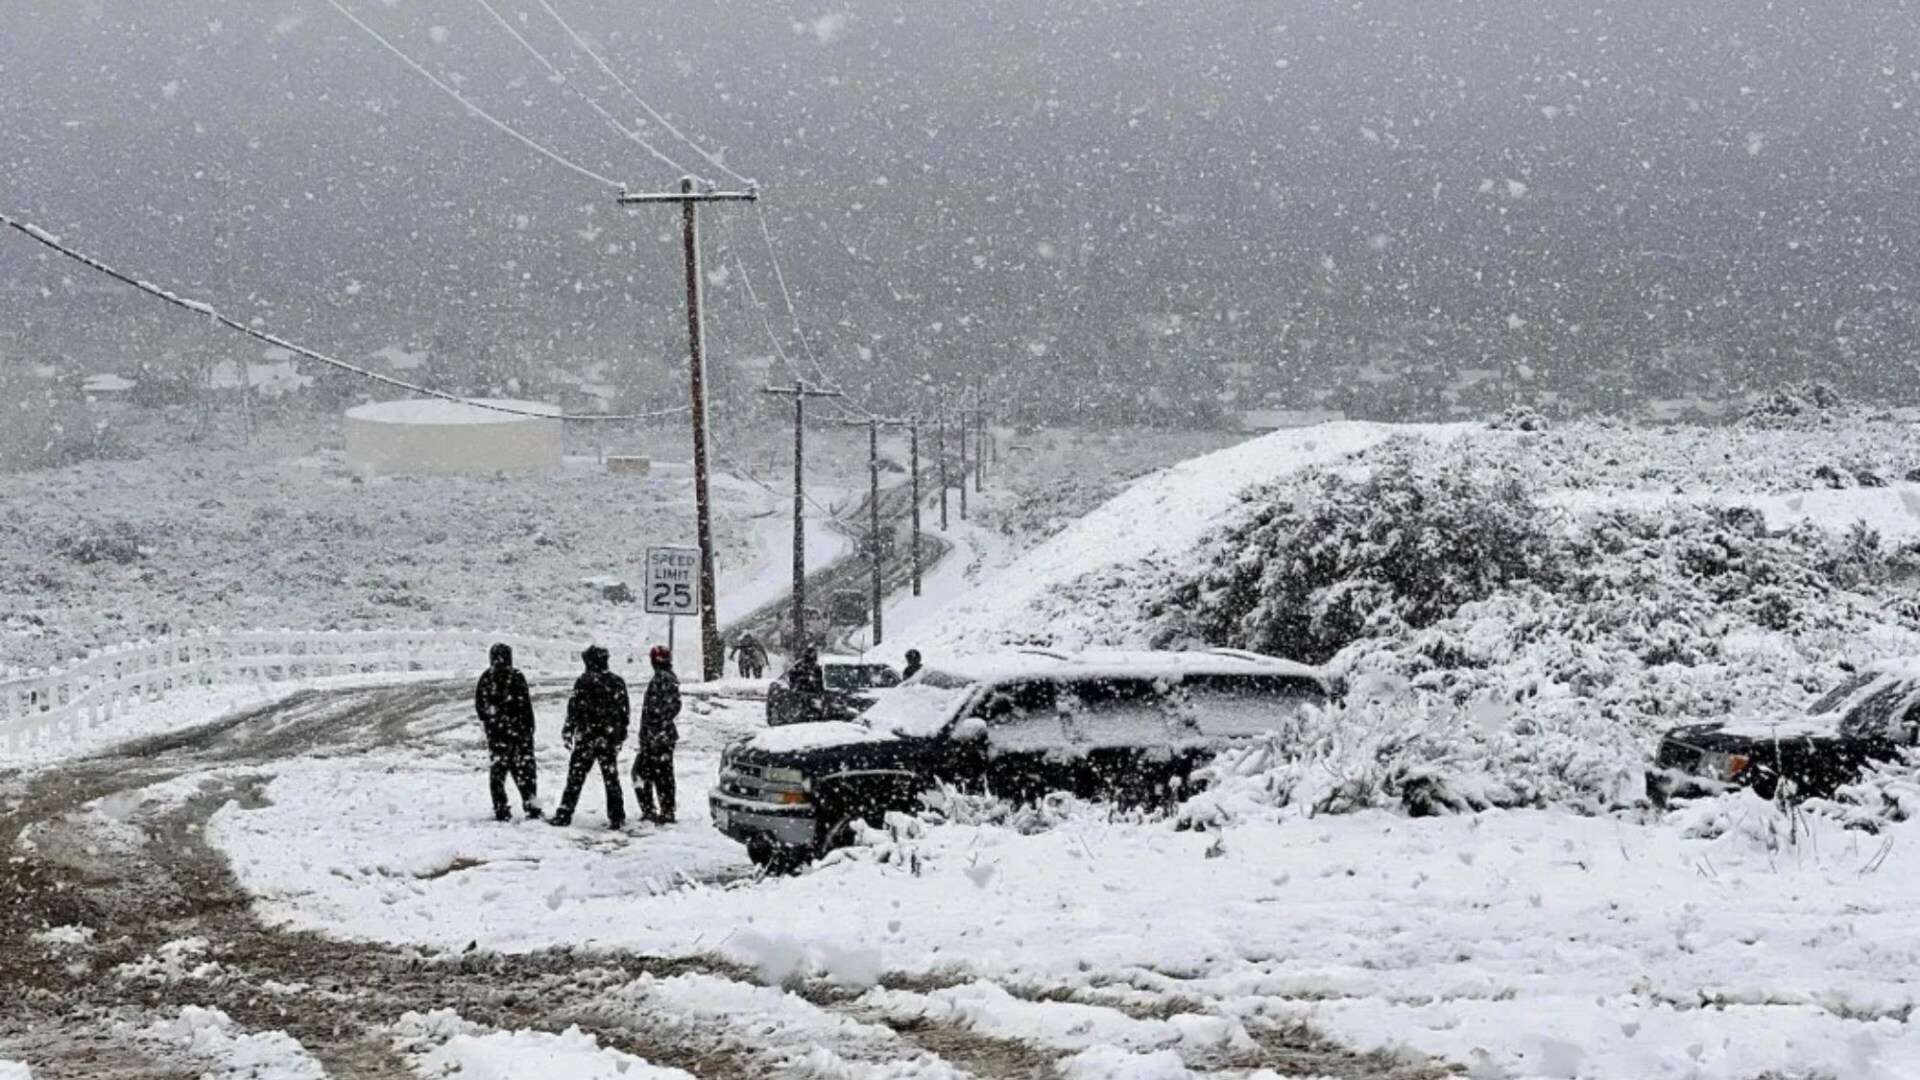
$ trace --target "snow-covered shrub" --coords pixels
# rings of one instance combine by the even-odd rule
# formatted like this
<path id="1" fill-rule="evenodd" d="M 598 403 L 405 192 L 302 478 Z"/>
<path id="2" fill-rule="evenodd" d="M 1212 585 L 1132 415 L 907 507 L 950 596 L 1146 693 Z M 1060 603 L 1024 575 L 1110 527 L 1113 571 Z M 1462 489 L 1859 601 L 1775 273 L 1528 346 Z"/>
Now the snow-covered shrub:
<path id="1" fill-rule="evenodd" d="M 1831 387 L 1816 380 L 1779 386 L 1764 395 L 1750 407 L 1742 419 L 1751 426 L 1772 427 L 1826 422 L 1846 405 L 1840 394 Z"/>
<path id="2" fill-rule="evenodd" d="M 1523 405 L 1513 405 L 1504 410 L 1499 416 L 1490 421 L 1488 426 L 1494 430 L 1526 432 L 1547 432 L 1551 426 L 1547 419 L 1534 409 Z"/>
<path id="3" fill-rule="evenodd" d="M 1191 640 L 1321 659 L 1349 687 L 1342 701 L 1290 722 L 1260 747 L 1218 760 L 1206 776 L 1213 786 L 1183 809 L 1182 822 L 1200 828 L 1269 806 L 1317 814 L 1380 805 L 1421 813 L 1499 806 L 1560 805 L 1591 812 L 1635 804 L 1643 797 L 1645 763 L 1662 732 L 1684 723 L 1796 713 L 1843 673 L 1838 663 L 1920 651 L 1916 601 L 1903 591 L 1912 558 L 1863 525 L 1839 534 L 1804 524 L 1776 531 L 1750 508 L 1684 504 L 1599 512 L 1568 524 L 1520 497 L 1495 502 L 1478 517 L 1439 516 L 1456 533 L 1478 528 L 1479 546 L 1500 545 L 1502 561 L 1473 545 L 1382 542 L 1368 505 L 1408 506 L 1400 520 L 1433 526 L 1434 507 L 1471 500 L 1460 477 L 1478 465 L 1471 449 L 1456 448 L 1414 463 L 1397 449 L 1374 474 L 1392 482 L 1371 491 L 1356 482 L 1303 474 L 1295 499 L 1323 498 L 1329 505 L 1304 507 L 1264 492 L 1202 552 L 1208 565 L 1162 599 L 1157 616 Z M 1912 806 L 1902 774 L 1891 773 L 1860 804 Z M 1377 605 L 1364 619 L 1321 620 L 1329 596 Z M 1409 565 L 1428 576 L 1409 597 Z M 1308 521 L 1333 521 L 1340 528 L 1309 531 Z"/>
<path id="4" fill-rule="evenodd" d="M 124 566 L 139 561 L 146 548 L 136 527 L 123 520 L 103 524 L 78 533 L 56 537 L 53 543 L 55 551 L 63 557 L 84 565 L 106 562 Z"/>
<path id="5" fill-rule="evenodd" d="M 1195 639 L 1312 661 L 1325 660 L 1356 640 L 1424 627 L 1508 585 L 1549 572 L 1549 520 L 1516 472 L 1471 454 L 1436 456 L 1430 443 L 1400 439 L 1382 449 L 1360 480 L 1335 469 L 1316 469 L 1245 494 L 1251 510 L 1213 539 L 1201 556 L 1202 571 L 1175 589 L 1158 612 L 1166 621 L 1157 637 L 1164 643 Z"/>

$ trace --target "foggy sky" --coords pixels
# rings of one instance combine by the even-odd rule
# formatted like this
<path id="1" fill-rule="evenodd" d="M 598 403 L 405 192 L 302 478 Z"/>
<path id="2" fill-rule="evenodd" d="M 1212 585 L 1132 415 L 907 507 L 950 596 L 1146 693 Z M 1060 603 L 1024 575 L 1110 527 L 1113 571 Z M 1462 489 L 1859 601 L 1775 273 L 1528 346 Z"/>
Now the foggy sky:
<path id="1" fill-rule="evenodd" d="M 1895 391 L 1911 382 L 1920 326 L 1912 243 L 1920 229 L 1920 20 L 1908 2 L 1610 4 L 1554 2 L 1278 4 L 1239 0 L 774 4 L 733 0 L 663 4 L 553 0 L 655 107 L 759 181 L 803 320 L 833 377 L 879 399 L 906 402 L 921 375 L 993 370 L 1037 394 L 1071 397 L 1093 382 L 1211 380 L 1217 363 L 1251 364 L 1268 384 L 1298 390 L 1351 385 L 1366 366 L 1494 370 L 1519 389 L 1680 380 L 1659 357 L 1703 348 L 1701 387 L 1816 373 Z M 680 299 L 671 210 L 616 211 L 611 192 L 554 165 L 465 113 L 319 0 L 0 0 L 0 204 L 161 283 L 235 308 L 300 341 L 357 356 L 396 340 L 525 351 L 563 363 L 622 354 L 668 366 Z M 356 0 L 350 8 L 487 110 L 590 168 L 647 189 L 678 180 L 559 86 L 473 0 Z M 0 245 L 0 325 L 111 354 L 147 301 L 76 289 L 14 239 Z M 495 0 L 576 87 L 628 122 L 639 110 L 573 50 L 534 0 Z M 736 276 L 714 282 L 714 327 L 725 363 L 768 348 Z M 737 245 L 764 300 L 776 291 L 752 217 L 707 229 L 713 266 Z M 664 151 L 708 175 L 692 151 L 649 125 Z"/>

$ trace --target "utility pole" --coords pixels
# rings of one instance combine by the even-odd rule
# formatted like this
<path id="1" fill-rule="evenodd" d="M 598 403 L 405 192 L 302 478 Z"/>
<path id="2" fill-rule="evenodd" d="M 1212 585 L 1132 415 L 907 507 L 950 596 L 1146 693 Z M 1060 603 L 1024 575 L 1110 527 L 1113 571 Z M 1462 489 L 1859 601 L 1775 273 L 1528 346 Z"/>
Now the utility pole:
<path id="1" fill-rule="evenodd" d="M 791 648 L 795 656 L 804 645 L 806 588 L 804 502 L 804 402 L 809 397 L 843 397 L 839 391 L 826 391 L 809 388 L 804 382 L 797 381 L 793 387 L 767 387 L 761 392 L 776 395 L 789 395 L 793 398 L 794 414 L 793 489 L 793 532 L 791 610 Z"/>
<path id="2" fill-rule="evenodd" d="M 936 455 L 940 492 L 940 527 L 943 534 L 949 529 L 948 506 L 948 495 L 950 486 L 945 445 L 946 417 L 944 411 L 936 415 Z"/>
<path id="3" fill-rule="evenodd" d="M 909 419 L 912 546 L 912 596 L 922 596 L 922 544 L 920 467 L 919 444 L 920 418 L 915 416 Z"/>
<path id="4" fill-rule="evenodd" d="M 976 493 L 983 492 L 986 459 L 985 436 L 985 412 L 981 388 L 981 380 L 976 377 L 973 398 L 974 402 L 972 412 L 975 429 L 975 460 L 974 489 Z"/>
<path id="5" fill-rule="evenodd" d="M 880 525 L 879 478 L 877 439 L 880 426 L 906 426 L 910 431 L 913 544 L 913 595 L 921 595 L 921 539 L 920 532 L 918 434 L 919 418 L 889 419 L 875 417 L 865 420 L 848 420 L 846 424 L 867 427 L 869 436 L 869 462 L 870 484 L 869 507 L 869 531 L 873 646 L 883 642 L 883 604 L 884 600 Z"/>
<path id="6" fill-rule="evenodd" d="M 866 427 L 869 435 L 869 474 L 870 480 L 869 509 L 868 557 L 870 572 L 870 594 L 871 622 L 873 630 L 872 645 L 877 646 L 883 642 L 883 603 L 884 599 L 880 531 L 877 438 L 881 420 L 876 417 L 866 420 L 847 420 L 846 424 Z"/>
<path id="7" fill-rule="evenodd" d="M 724 655 L 719 638 L 708 477 L 707 417 L 701 307 L 702 277 L 699 261 L 697 206 L 701 202 L 756 201 L 758 192 L 695 192 L 693 177 L 683 177 L 678 193 L 630 194 L 624 191 L 615 200 L 622 207 L 652 203 L 677 203 L 681 206 L 689 344 L 690 406 L 695 486 L 697 541 L 700 552 L 700 602 L 702 670 L 704 679 L 714 681 L 723 675 Z"/>
<path id="8" fill-rule="evenodd" d="M 964 409 L 959 412 L 957 428 L 959 447 L 959 475 L 958 479 L 959 503 L 959 516 L 964 523 L 968 518 L 968 497 L 967 478 L 969 470 L 967 452 L 967 415 Z"/>

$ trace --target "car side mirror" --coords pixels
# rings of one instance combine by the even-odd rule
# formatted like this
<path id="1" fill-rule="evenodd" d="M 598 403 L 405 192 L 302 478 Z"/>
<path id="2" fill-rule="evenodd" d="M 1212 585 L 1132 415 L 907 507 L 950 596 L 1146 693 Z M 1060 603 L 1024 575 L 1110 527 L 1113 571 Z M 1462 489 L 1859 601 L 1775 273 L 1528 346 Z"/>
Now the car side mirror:
<path id="1" fill-rule="evenodd" d="M 955 742 L 968 743 L 985 743 L 988 733 L 988 727 L 984 720 L 977 717 L 967 717 L 959 722 L 954 728 L 952 736 Z"/>

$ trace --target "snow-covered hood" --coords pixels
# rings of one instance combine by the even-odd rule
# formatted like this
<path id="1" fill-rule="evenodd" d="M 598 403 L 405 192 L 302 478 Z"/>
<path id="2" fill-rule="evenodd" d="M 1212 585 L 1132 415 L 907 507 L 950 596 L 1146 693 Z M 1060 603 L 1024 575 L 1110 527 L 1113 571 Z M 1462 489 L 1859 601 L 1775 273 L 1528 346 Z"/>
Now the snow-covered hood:
<path id="1" fill-rule="evenodd" d="M 888 740 L 895 737 L 890 733 L 875 731 L 862 724 L 839 721 L 822 721 L 779 726 L 756 734 L 740 745 L 739 750 L 749 750 L 772 755 L 787 755 L 860 743 Z"/>
<path id="2" fill-rule="evenodd" d="M 728 762 L 746 765 L 797 769 L 810 775 L 841 772 L 847 769 L 894 768 L 925 754 L 926 739 L 905 737 L 891 731 L 876 730 L 859 723 L 826 721 L 789 725 L 765 730 L 729 748 Z"/>

